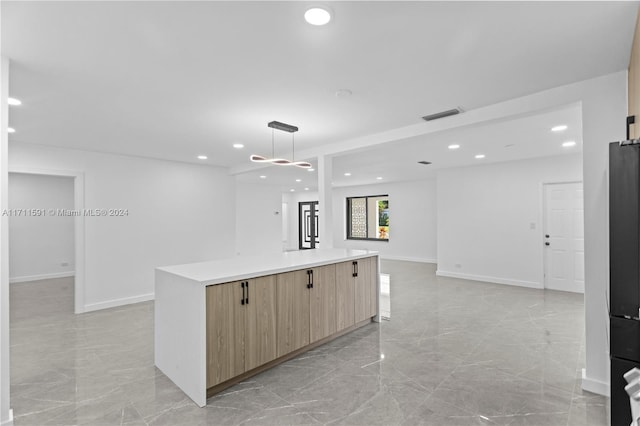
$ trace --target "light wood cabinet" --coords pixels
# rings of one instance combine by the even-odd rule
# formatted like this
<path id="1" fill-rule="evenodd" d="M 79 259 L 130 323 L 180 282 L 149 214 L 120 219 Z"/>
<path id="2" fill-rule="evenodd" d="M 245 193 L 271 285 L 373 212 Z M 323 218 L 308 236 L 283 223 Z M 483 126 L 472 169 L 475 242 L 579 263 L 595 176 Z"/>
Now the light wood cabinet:
<path id="1" fill-rule="evenodd" d="M 278 356 L 282 356 L 297 349 L 309 344 L 309 317 L 310 313 L 309 306 L 309 290 L 308 286 L 310 277 L 306 270 L 298 270 L 277 275 L 277 328 L 278 332 L 277 345 L 277 350 Z"/>
<path id="2" fill-rule="evenodd" d="M 378 314 L 378 267 L 378 257 L 369 257 L 365 259 L 362 259 L 364 264 L 361 268 L 362 271 L 366 270 L 365 286 L 369 292 L 367 299 L 369 302 L 366 312 L 366 318 L 370 318 Z"/>
<path id="3" fill-rule="evenodd" d="M 255 375 L 367 324 L 376 313 L 377 255 L 371 252 L 346 249 L 322 249 L 314 251 L 286 253 L 257 259 L 241 257 L 157 268 L 155 272 L 154 364 L 197 404 L 204 408 L 208 398 Z M 358 318 L 365 317 L 363 321 L 356 321 L 356 285 L 358 293 Z"/>
<path id="4" fill-rule="evenodd" d="M 377 314 L 377 258 L 366 258 L 355 261 L 355 319 L 356 323 L 371 317 Z"/>
<path id="5" fill-rule="evenodd" d="M 311 269 L 311 286 L 309 294 L 310 298 L 310 344 L 333 334 L 337 331 L 336 305 L 336 265 L 329 265 Z"/>
<path id="6" fill-rule="evenodd" d="M 371 257 L 348 262 L 342 262 L 336 266 L 337 294 L 337 311 L 338 331 L 377 315 L 377 258 Z"/>
<path id="7" fill-rule="evenodd" d="M 243 281 L 206 287 L 207 331 L 207 388 L 215 385 L 245 372 L 244 357 L 244 343 L 245 309 L 240 300 L 244 298 Z"/>
<path id="8" fill-rule="evenodd" d="M 372 317 L 378 315 L 378 308 L 379 290 L 378 283 L 379 285 L 378 257 L 367 258 L 369 265 L 369 271 L 370 277 L 369 281 L 370 301 L 368 317 Z"/>
<path id="9" fill-rule="evenodd" d="M 277 357 L 277 331 L 276 317 L 277 297 L 276 276 L 272 275 L 246 281 L 248 287 L 246 291 L 247 297 L 245 323 L 245 349 L 244 354 L 246 372 L 247 371 L 273 360 Z"/>
<path id="10" fill-rule="evenodd" d="M 207 306 L 207 387 L 214 386 L 276 358 L 276 276 L 267 276 L 254 279 L 206 287 Z"/>
<path id="11" fill-rule="evenodd" d="M 377 256 L 294 271 L 235 282 L 206 286 L 207 389 L 214 393 L 242 379 L 252 375 L 313 346 L 344 333 L 348 329 L 375 315 L 377 311 Z"/>
<path id="12" fill-rule="evenodd" d="M 309 344 L 324 338 L 336 332 L 336 269 L 334 264 L 320 267 L 279 274 L 277 287 L 278 299 L 278 356 L 282 356 Z"/>
<path id="13" fill-rule="evenodd" d="M 354 310 L 355 300 L 355 281 L 353 276 L 354 272 L 354 263 L 350 261 L 336 264 L 336 310 L 337 330 L 339 331 L 347 328 L 355 324 L 355 314 Z"/>

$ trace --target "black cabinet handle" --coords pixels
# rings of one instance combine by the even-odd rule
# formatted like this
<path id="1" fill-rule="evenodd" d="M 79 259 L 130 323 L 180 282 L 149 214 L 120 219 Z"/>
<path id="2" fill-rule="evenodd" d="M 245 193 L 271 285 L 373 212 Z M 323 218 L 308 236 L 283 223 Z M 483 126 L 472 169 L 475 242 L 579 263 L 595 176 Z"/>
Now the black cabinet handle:
<path id="1" fill-rule="evenodd" d="M 549 234 L 545 234 L 545 238 L 550 238 L 550 235 Z"/>
<path id="2" fill-rule="evenodd" d="M 241 306 L 245 304 L 245 282 L 241 282 L 242 292 Z"/>
<path id="3" fill-rule="evenodd" d="M 310 289 L 312 285 L 311 282 L 311 270 L 308 270 L 306 271 L 307 275 L 307 288 Z"/>
<path id="4" fill-rule="evenodd" d="M 353 271 L 352 275 L 353 277 L 357 277 L 358 276 L 358 272 L 357 267 L 358 267 L 358 263 L 357 261 L 353 261 L 352 263 L 353 267 Z"/>
<path id="5" fill-rule="evenodd" d="M 249 283 L 247 280 L 245 283 L 246 293 L 245 304 L 249 305 Z"/>
<path id="6" fill-rule="evenodd" d="M 549 242 L 545 242 L 545 245 L 548 246 L 551 244 Z"/>
<path id="7" fill-rule="evenodd" d="M 310 288 L 313 288 L 314 286 L 314 277 L 313 270 L 311 270 L 309 271 L 311 279 L 310 282 Z"/>

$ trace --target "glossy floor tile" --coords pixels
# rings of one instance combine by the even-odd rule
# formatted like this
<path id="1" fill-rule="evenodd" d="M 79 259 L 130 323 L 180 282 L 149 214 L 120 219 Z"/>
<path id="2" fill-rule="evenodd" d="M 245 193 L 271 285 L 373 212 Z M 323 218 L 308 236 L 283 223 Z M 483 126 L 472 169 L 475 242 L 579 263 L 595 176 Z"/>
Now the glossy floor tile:
<path id="1" fill-rule="evenodd" d="M 582 295 L 505 286 L 435 276 L 435 265 L 395 261 L 382 261 L 382 272 L 389 275 L 389 296 L 385 294 L 384 307 L 391 320 L 367 326 L 306 353 L 235 386 L 209 400 L 206 408 L 199 408 L 153 365 L 153 302 L 148 302 L 73 316 L 73 279 L 59 279 L 11 285 L 11 395 L 16 425 L 325 425 L 607 425 L 608 399 L 580 390 L 580 376 L 584 361 L 584 315 Z"/>

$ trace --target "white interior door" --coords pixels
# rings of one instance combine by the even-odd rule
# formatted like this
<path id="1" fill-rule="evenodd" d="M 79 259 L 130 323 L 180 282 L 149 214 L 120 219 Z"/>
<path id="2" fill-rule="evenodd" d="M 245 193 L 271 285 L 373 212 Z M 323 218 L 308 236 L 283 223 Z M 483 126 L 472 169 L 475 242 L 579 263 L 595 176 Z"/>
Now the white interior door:
<path id="1" fill-rule="evenodd" d="M 544 185 L 544 218 L 545 288 L 557 290 L 584 293 L 584 225 L 583 186 L 581 182 L 569 183 L 548 184 Z"/>

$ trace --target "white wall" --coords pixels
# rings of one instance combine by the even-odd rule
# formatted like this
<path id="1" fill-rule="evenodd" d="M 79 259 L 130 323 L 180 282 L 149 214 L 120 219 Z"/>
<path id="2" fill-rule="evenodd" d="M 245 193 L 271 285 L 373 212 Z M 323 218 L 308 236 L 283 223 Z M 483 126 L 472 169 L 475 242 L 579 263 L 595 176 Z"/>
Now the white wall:
<path id="1" fill-rule="evenodd" d="M 74 250 L 74 218 L 70 216 L 47 214 L 41 216 L 33 215 L 18 215 L 9 217 L 10 281 L 14 282 L 73 275 L 75 255 Z M 45 211 L 61 209 L 74 210 L 74 178 L 68 177 L 12 173 L 9 176 L 9 208 L 13 210 L 22 209 L 40 209 Z"/>
<path id="2" fill-rule="evenodd" d="M 428 262 L 436 262 L 436 183 L 434 179 L 417 181 L 333 188 L 333 216 L 334 220 L 333 235 L 334 246 L 340 248 L 367 249 L 379 251 L 382 258 Z M 389 194 L 390 225 L 389 242 L 346 240 L 346 198 L 356 196 L 384 195 Z"/>
<path id="3" fill-rule="evenodd" d="M 543 288 L 543 250 L 542 183 L 554 182 L 582 181 L 582 155 L 577 154 L 561 156 L 450 169 L 439 171 L 437 179 L 438 255 L 438 274 L 485 281 L 539 288 Z"/>
<path id="4" fill-rule="evenodd" d="M 254 255 L 270 253 L 278 253 L 283 251 L 282 238 L 282 192 L 278 186 L 263 184 L 254 184 L 237 182 L 236 187 L 236 254 L 241 255 Z"/>
<path id="5" fill-rule="evenodd" d="M 207 260 L 232 256 L 235 243 L 235 203 L 234 180 L 224 169 L 183 163 L 48 147 L 13 142 L 9 149 L 9 167 L 80 171 L 84 173 L 85 209 L 128 209 L 128 217 L 85 217 L 85 270 L 84 309 L 91 310 L 151 299 L 154 291 L 154 267 Z"/>
<path id="6" fill-rule="evenodd" d="M 585 279 L 586 367 L 583 371 L 582 389 L 605 395 L 609 394 L 609 369 L 608 314 L 607 297 L 609 282 L 608 164 L 608 143 L 625 139 L 625 118 L 627 114 L 627 70 L 592 79 L 574 83 L 469 111 L 445 122 L 450 127 L 534 113 L 577 103 L 582 106 L 583 140 L 583 173 L 585 220 Z"/>
<path id="7" fill-rule="evenodd" d="M 8 426 L 13 424 L 13 418 L 10 406 L 10 367 L 9 286 L 9 253 L 8 216 L 0 215 L 0 425 Z M 7 99 L 9 95 L 9 59 L 0 55 L 0 210 L 8 209 L 8 108 Z"/>

